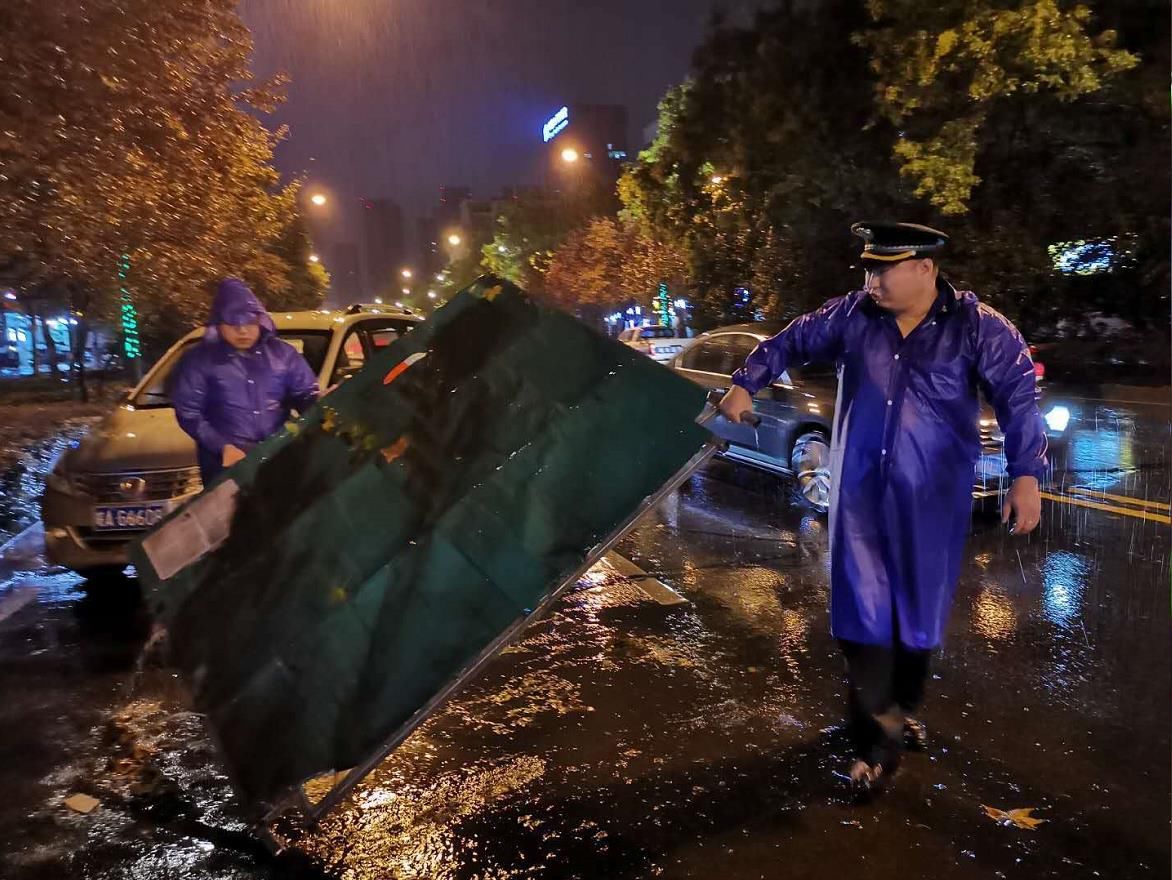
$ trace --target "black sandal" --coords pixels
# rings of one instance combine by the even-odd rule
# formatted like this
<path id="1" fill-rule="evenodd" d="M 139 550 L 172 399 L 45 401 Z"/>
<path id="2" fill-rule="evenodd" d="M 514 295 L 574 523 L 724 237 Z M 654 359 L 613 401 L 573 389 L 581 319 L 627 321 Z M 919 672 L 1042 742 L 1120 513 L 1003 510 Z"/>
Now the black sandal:
<path id="1" fill-rule="evenodd" d="M 908 715 L 904 720 L 903 733 L 904 748 L 909 751 L 916 752 L 923 752 L 927 750 L 929 743 L 928 731 L 926 725 L 921 721 Z"/>
<path id="2" fill-rule="evenodd" d="M 856 759 L 850 768 L 849 775 L 852 796 L 856 803 L 866 803 L 883 792 L 887 785 L 889 777 L 882 764 L 871 764 L 861 759 Z"/>

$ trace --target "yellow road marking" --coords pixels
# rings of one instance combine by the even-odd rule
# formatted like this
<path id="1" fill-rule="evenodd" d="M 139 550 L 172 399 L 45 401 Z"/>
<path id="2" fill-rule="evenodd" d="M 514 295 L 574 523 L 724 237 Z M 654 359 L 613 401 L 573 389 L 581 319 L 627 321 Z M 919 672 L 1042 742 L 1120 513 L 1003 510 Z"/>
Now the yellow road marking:
<path id="1" fill-rule="evenodd" d="M 1047 492 L 1041 492 L 1041 498 L 1061 503 L 1120 514 L 1148 521 L 1152 521 L 1172 525 L 1172 517 L 1143 510 L 1138 510 L 1106 504 L 1075 497 L 1054 494 Z"/>
<path id="2" fill-rule="evenodd" d="M 1081 495 L 1086 495 L 1096 498 L 1106 499 L 1127 505 L 1143 507 L 1161 512 L 1172 513 L 1172 509 L 1168 503 L 1112 494 L 1083 487 L 1071 487 L 1068 491 Z"/>

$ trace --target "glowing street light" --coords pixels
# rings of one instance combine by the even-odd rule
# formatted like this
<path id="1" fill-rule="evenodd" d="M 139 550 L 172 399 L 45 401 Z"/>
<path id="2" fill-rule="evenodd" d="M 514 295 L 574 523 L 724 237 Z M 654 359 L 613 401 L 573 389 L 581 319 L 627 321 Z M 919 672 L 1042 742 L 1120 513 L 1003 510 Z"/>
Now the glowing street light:
<path id="1" fill-rule="evenodd" d="M 447 240 L 449 244 L 453 247 L 458 247 L 462 242 L 462 237 L 458 234 L 454 233 L 449 235 Z"/>
<path id="2" fill-rule="evenodd" d="M 718 174 L 711 176 L 711 182 L 715 185 L 719 185 L 724 181 L 724 177 Z"/>
<path id="3" fill-rule="evenodd" d="M 405 287 L 401 289 L 402 294 L 406 296 L 410 296 L 410 289 L 406 287 Z"/>
<path id="4" fill-rule="evenodd" d="M 577 162 L 579 158 L 579 154 L 577 150 L 571 147 L 566 147 L 561 153 L 561 159 L 567 163 L 572 163 Z"/>
<path id="5" fill-rule="evenodd" d="M 312 263 L 319 263 L 320 259 L 319 255 L 315 254 L 311 254 L 309 257 L 309 261 Z"/>
<path id="6" fill-rule="evenodd" d="M 437 298 L 437 294 L 434 290 L 430 290 L 426 293 L 428 297 L 433 300 Z"/>
<path id="7" fill-rule="evenodd" d="M 403 304 L 400 300 L 395 302 L 395 307 L 400 309 L 403 308 Z"/>
<path id="8" fill-rule="evenodd" d="M 375 297 L 374 300 L 375 304 L 379 305 L 383 304 L 383 301 L 381 297 Z"/>
<path id="9" fill-rule="evenodd" d="M 444 280 L 444 275 L 441 273 L 435 276 L 435 280 L 442 283 Z"/>
<path id="10" fill-rule="evenodd" d="M 401 270 L 401 274 L 404 279 L 411 279 L 413 276 L 413 271 L 409 268 L 405 268 Z"/>
<path id="11" fill-rule="evenodd" d="M 310 200 L 312 204 L 318 207 L 322 207 L 327 204 L 328 199 L 323 193 L 316 193 L 311 196 Z"/>

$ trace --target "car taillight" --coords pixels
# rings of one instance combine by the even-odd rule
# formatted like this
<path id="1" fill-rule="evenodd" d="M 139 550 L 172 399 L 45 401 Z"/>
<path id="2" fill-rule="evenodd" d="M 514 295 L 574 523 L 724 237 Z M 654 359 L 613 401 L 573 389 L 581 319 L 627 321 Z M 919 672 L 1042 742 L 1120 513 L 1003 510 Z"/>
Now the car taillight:
<path id="1" fill-rule="evenodd" d="M 1037 347 L 1031 344 L 1027 345 L 1029 355 L 1033 361 L 1034 365 L 1034 369 L 1035 379 L 1039 381 L 1044 379 L 1045 375 L 1045 365 L 1037 360 Z"/>

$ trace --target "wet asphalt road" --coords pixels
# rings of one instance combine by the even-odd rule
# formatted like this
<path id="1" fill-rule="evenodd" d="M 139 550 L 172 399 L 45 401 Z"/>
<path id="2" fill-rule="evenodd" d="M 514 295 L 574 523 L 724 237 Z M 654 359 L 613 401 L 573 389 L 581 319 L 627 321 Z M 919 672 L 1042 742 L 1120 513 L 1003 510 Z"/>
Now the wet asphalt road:
<path id="1" fill-rule="evenodd" d="M 873 806 L 851 806 L 842 793 L 846 748 L 835 728 L 841 717 L 841 665 L 827 629 L 828 563 L 824 522 L 788 503 L 785 482 L 717 462 L 640 524 L 618 549 L 691 600 L 670 608 L 648 600 L 635 581 L 598 569 L 490 667 L 485 676 L 408 740 L 295 852 L 274 860 L 248 830 L 197 717 L 183 710 L 182 690 L 168 670 L 138 658 L 149 629 L 132 582 L 87 586 L 30 558 L 10 565 L 0 588 L 0 869 L 2 878 L 460 877 L 835 877 L 851 871 L 878 878 L 1168 877 L 1170 871 L 1169 410 L 1167 406 L 1086 403 L 1057 470 L 1040 530 L 1028 539 L 1010 537 L 996 520 L 977 515 L 945 647 L 937 657 L 924 717 L 933 738 L 927 754 L 909 756 L 893 791 Z M 1045 823 L 1031 831 L 997 824 L 981 808 L 1032 808 Z M 101 805 L 87 816 L 65 809 L 61 800 L 77 791 L 93 795 Z"/>

